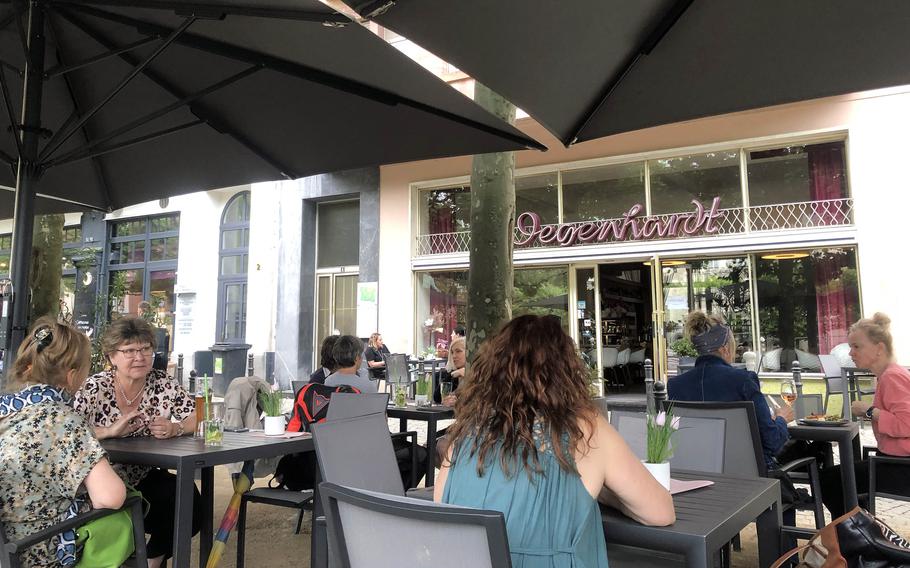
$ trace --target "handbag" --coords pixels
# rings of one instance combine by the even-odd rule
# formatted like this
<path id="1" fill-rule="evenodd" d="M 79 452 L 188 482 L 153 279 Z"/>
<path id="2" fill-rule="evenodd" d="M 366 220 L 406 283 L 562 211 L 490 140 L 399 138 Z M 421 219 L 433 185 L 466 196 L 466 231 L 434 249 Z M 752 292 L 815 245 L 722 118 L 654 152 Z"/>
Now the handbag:
<path id="1" fill-rule="evenodd" d="M 910 543 L 885 524 L 863 509 L 857 507 L 819 530 L 807 543 L 786 553 L 773 564 L 771 568 L 779 568 L 790 562 L 793 557 L 798 555 L 799 562 L 796 568 L 895 568 L 910 567 Z"/>
<path id="2" fill-rule="evenodd" d="M 134 553 L 135 549 L 132 518 L 129 509 L 123 509 L 114 513 L 92 520 L 77 529 L 77 546 L 81 546 L 81 550 L 76 568 L 118 568 Z M 141 492 L 134 490 L 128 492 L 127 497 L 141 496 Z"/>

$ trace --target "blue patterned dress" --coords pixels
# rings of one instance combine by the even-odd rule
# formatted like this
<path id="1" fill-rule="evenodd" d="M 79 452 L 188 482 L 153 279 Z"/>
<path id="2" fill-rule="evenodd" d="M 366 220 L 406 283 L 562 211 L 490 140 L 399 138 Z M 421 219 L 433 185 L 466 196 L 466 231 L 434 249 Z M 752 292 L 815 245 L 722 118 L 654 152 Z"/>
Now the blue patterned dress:
<path id="1" fill-rule="evenodd" d="M 462 506 L 501 511 L 504 513 L 513 568 L 604 568 L 608 566 L 606 546 L 599 506 L 586 489 L 578 474 L 567 472 L 561 468 L 541 429 L 537 428 L 535 434 L 542 473 L 530 477 L 523 468 L 511 466 L 512 477 L 505 476 L 497 452 L 492 458 L 488 456 L 483 478 L 477 475 L 477 456 L 469 455 L 470 439 L 461 444 L 454 464 L 449 471 L 443 495 L 443 502 Z"/>

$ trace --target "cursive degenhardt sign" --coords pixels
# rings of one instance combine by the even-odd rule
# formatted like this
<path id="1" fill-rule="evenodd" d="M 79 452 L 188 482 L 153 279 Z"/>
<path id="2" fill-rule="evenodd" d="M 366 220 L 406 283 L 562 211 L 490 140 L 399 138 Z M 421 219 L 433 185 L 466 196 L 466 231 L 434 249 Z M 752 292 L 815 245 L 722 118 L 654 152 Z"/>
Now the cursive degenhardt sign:
<path id="1" fill-rule="evenodd" d="M 699 201 L 693 199 L 694 211 L 674 214 L 639 217 L 644 208 L 641 204 L 635 204 L 621 218 L 606 220 L 545 225 L 541 225 L 540 216 L 533 212 L 524 212 L 516 219 L 516 228 L 519 235 L 513 243 L 519 247 L 534 246 L 535 241 L 544 246 L 558 245 L 564 247 L 582 244 L 678 237 L 702 234 L 712 234 L 718 231 L 717 221 L 725 214 L 719 210 L 720 198 L 715 197 L 708 211 Z"/>

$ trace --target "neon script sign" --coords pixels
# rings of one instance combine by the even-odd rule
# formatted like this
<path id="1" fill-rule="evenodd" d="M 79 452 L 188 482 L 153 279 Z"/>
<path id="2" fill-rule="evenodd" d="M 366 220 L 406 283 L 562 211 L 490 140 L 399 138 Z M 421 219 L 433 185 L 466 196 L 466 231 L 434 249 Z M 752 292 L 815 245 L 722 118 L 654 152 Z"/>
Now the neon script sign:
<path id="1" fill-rule="evenodd" d="M 640 216 L 644 208 L 641 204 L 635 204 L 620 218 L 608 220 L 542 225 L 539 215 L 533 212 L 524 212 L 516 219 L 516 227 L 519 235 L 513 243 L 517 246 L 532 246 L 537 242 L 544 246 L 558 245 L 564 247 L 582 244 L 640 240 L 714 234 L 719 230 L 717 222 L 725 214 L 719 210 L 720 197 L 714 197 L 710 209 L 706 209 L 698 200 L 693 199 L 694 211 L 690 212 L 651 216 Z"/>

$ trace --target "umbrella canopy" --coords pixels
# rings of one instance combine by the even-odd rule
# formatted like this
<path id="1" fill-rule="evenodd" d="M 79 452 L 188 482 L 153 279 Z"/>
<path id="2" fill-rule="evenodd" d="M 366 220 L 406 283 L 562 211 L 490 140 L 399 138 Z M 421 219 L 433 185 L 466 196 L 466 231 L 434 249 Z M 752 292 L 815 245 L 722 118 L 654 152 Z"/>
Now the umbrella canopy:
<path id="1" fill-rule="evenodd" d="M 804 0 L 797 2 L 786 0 L 572 0 L 565 2 L 530 0 L 518 3 L 477 0 L 348 0 L 354 9 L 444 59 L 516 104 L 567 144 L 663 124 L 801 100 L 910 83 L 910 65 L 901 64 L 910 47 L 910 4 L 904 0 Z"/>
<path id="2" fill-rule="evenodd" d="M 405 161 L 542 146 L 474 104 L 367 30 L 314 0 L 0 0 L 0 166 L 0 184 L 17 186 L 12 272 L 14 291 L 27 290 L 34 196 L 38 192 L 97 208 L 114 209 L 179 193 Z M 20 294 L 13 304 L 12 349 L 25 332 L 27 307 Z"/>
<path id="3" fill-rule="evenodd" d="M 540 146 L 515 129 L 493 117 L 364 28 L 350 22 L 315 0 L 255 1 L 90 1 L 44 0 L 46 48 L 39 157 L 43 172 L 39 192 L 109 210 L 176 194 L 241 184 L 419 159 Z M 25 63 L 22 33 L 27 34 L 27 15 L 0 0 L 0 55 L 13 112 L 0 111 L 0 160 L 12 166 L 0 168 L 0 185 L 15 185 L 16 144 L 10 122 L 19 123 Z M 117 95 L 92 113 L 112 92 Z"/>

